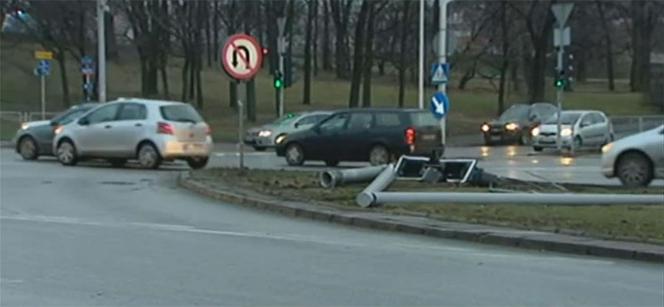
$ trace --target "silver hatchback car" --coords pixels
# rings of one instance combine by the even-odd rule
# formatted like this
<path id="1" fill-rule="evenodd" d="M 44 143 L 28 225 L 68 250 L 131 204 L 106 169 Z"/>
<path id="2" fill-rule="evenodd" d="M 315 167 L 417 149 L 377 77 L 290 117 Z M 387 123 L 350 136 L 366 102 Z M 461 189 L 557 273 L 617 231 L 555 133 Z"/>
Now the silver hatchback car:
<path id="1" fill-rule="evenodd" d="M 198 169 L 206 166 L 213 145 L 209 127 L 198 113 L 191 105 L 179 102 L 122 98 L 115 101 L 104 104 L 90 111 L 75 121 L 57 128 L 53 148 L 59 161 L 64 165 L 75 165 L 79 160 L 99 158 L 107 160 L 117 167 L 123 166 L 128 159 L 137 159 L 143 168 L 158 168 L 163 160 L 185 159 L 191 168 Z"/>

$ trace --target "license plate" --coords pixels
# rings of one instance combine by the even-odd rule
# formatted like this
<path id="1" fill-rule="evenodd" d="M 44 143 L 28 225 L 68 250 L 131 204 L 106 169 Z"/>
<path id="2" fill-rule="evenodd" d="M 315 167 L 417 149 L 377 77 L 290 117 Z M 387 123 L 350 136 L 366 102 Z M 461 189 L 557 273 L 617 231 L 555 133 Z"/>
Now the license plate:
<path id="1" fill-rule="evenodd" d="M 201 144 L 184 144 L 183 147 L 183 151 L 198 150 L 202 148 L 204 146 Z"/>
<path id="2" fill-rule="evenodd" d="M 422 139 L 425 140 L 434 140 L 436 136 L 434 135 L 423 135 Z"/>

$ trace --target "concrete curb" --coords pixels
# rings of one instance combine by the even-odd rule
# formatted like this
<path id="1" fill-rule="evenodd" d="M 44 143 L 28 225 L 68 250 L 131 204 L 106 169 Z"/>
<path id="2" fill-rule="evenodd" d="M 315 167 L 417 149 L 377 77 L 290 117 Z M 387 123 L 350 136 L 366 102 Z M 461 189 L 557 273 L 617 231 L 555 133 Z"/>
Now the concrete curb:
<path id="1" fill-rule="evenodd" d="M 254 192 L 248 195 L 230 187 L 226 190 L 222 185 L 213 187 L 191 177 L 189 172 L 179 174 L 177 182 L 179 186 L 207 197 L 243 206 L 291 216 L 366 228 L 424 235 L 440 238 L 465 240 L 473 242 L 574 254 L 585 255 L 664 263 L 664 246 L 649 244 L 606 240 L 537 231 L 521 230 L 489 226 L 437 221 L 424 217 L 394 215 L 370 210 L 356 211 L 280 200 Z"/>

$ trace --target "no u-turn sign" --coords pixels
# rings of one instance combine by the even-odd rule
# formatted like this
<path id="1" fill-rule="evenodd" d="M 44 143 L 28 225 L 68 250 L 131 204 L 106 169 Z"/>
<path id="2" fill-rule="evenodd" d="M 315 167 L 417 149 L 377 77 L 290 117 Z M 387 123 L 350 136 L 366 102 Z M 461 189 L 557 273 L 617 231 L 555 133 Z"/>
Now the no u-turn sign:
<path id="1" fill-rule="evenodd" d="M 261 47 L 254 37 L 244 34 L 235 34 L 228 38 L 222 50 L 221 55 L 224 70 L 232 77 L 238 80 L 247 80 L 252 78 L 257 74 L 261 67 L 263 54 Z"/>

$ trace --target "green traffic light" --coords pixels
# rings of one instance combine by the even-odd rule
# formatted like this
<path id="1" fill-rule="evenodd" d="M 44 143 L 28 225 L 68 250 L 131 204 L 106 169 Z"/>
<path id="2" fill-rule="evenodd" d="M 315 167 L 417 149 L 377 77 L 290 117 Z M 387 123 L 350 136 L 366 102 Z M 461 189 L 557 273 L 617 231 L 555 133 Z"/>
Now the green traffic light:
<path id="1" fill-rule="evenodd" d="M 558 88 L 563 88 L 565 85 L 565 81 L 562 79 L 557 79 L 555 83 L 555 87 Z"/>
<path id="2" fill-rule="evenodd" d="M 274 82 L 274 87 L 278 89 L 282 88 L 283 86 L 283 81 L 280 79 L 275 79 Z"/>

